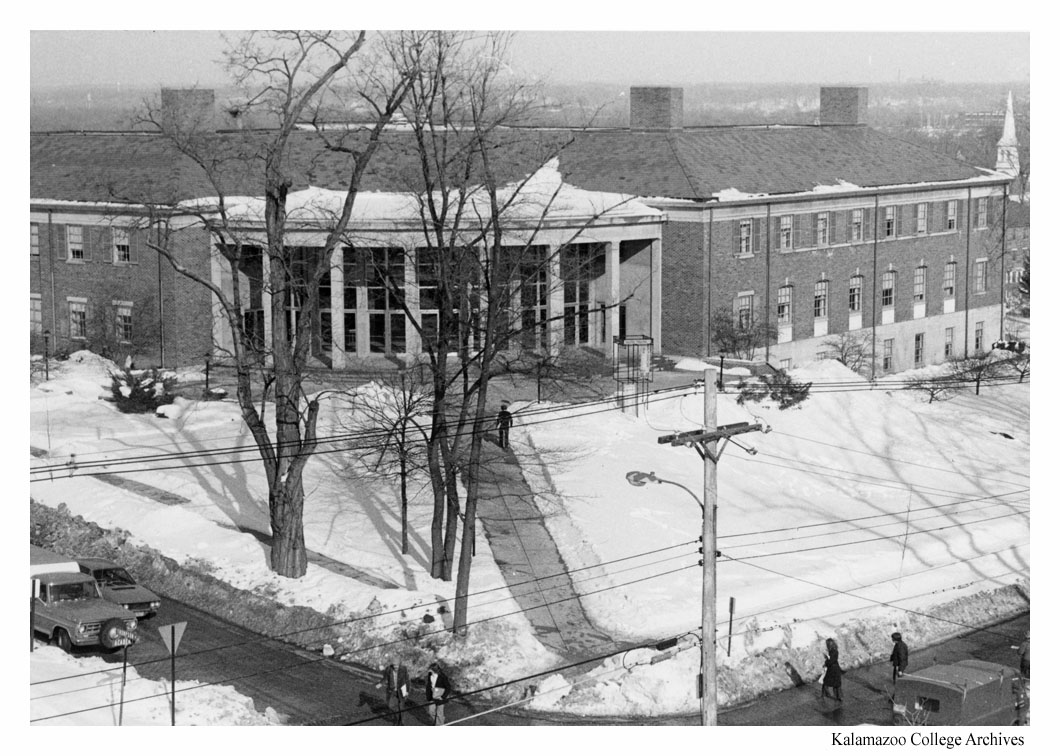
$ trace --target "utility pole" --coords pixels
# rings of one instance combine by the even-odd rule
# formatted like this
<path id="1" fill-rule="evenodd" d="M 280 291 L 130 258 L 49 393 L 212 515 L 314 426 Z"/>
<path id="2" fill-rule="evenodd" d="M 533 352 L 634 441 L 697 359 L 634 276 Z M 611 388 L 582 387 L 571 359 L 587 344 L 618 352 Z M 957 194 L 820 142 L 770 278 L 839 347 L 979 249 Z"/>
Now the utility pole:
<path id="1" fill-rule="evenodd" d="M 719 554 L 716 549 L 717 477 L 717 462 L 730 437 L 754 431 L 769 432 L 759 423 L 738 423 L 717 427 L 717 386 L 714 368 L 704 370 L 704 402 L 703 429 L 658 437 L 658 443 L 676 446 L 693 446 L 704 461 L 702 544 L 702 573 L 701 664 L 699 689 L 702 726 L 717 726 L 716 613 L 716 560 Z M 724 442 L 720 451 L 716 445 L 719 439 Z"/>

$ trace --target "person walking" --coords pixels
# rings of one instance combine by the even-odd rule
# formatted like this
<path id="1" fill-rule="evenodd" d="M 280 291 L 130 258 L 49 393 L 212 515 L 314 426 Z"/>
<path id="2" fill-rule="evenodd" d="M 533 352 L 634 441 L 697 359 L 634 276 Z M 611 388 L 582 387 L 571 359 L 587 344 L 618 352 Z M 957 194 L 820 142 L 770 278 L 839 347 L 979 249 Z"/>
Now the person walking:
<path id="1" fill-rule="evenodd" d="M 891 638 L 894 644 L 890 658 L 893 667 L 892 678 L 892 682 L 896 683 L 898 677 L 903 676 L 908 663 L 908 648 L 906 644 L 903 640 L 900 632 L 893 632 Z"/>
<path id="2" fill-rule="evenodd" d="M 1029 628 L 1026 632 L 1025 638 L 1018 648 L 1020 671 L 1021 676 L 1029 680 L 1030 674 L 1030 650 L 1029 646 L 1030 636 Z"/>
<path id="3" fill-rule="evenodd" d="M 839 652 L 837 642 L 832 638 L 827 638 L 826 643 L 827 653 L 824 664 L 825 671 L 822 680 L 822 698 L 832 697 L 838 702 L 842 701 L 841 687 L 842 683 L 842 670 L 839 663 Z M 829 697 L 828 688 L 832 689 L 833 695 Z"/>
<path id="4" fill-rule="evenodd" d="M 446 699 L 450 693 L 450 683 L 448 677 L 436 661 L 429 665 L 426 681 L 426 694 L 428 705 L 428 711 L 433 725 L 440 726 L 445 724 L 445 715 L 444 708 Z"/>
<path id="5" fill-rule="evenodd" d="M 511 413 L 508 409 L 509 405 L 507 402 L 502 402 L 500 411 L 497 416 L 496 426 L 498 430 L 498 444 L 503 449 L 507 449 L 509 445 L 509 431 L 513 424 L 513 417 Z"/>
<path id="6" fill-rule="evenodd" d="M 403 726 L 403 712 L 408 695 L 409 677 L 407 667 L 402 663 L 395 666 L 393 660 L 389 660 L 383 674 L 382 684 L 386 686 L 386 704 L 388 709 L 396 709 L 396 717 L 395 724 Z M 396 705 L 390 704 L 393 699 Z"/>

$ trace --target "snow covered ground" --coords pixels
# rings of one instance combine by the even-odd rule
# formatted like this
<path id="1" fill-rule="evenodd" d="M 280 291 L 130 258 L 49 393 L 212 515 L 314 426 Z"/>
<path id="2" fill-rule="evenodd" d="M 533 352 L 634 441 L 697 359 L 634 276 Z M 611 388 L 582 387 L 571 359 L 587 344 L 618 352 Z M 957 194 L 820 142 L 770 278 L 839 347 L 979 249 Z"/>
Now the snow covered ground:
<path id="1" fill-rule="evenodd" d="M 758 418 L 773 430 L 736 439 L 758 450 L 756 457 L 728 444 L 718 470 L 718 589 L 719 645 L 726 647 L 729 598 L 737 602 L 729 664 L 779 642 L 810 646 L 856 618 L 874 617 L 901 628 L 906 610 L 929 606 L 966 594 L 1029 580 L 1029 385 L 1000 386 L 933 405 L 912 392 L 874 390 L 836 362 L 821 362 L 794 374 L 816 385 L 801 409 L 781 411 L 764 405 L 738 406 L 732 394 L 719 396 L 718 419 L 722 424 Z M 232 585 L 270 593 L 283 601 L 335 612 L 436 605 L 453 595 L 454 585 L 429 578 L 430 499 L 424 489 L 410 507 L 411 554 L 400 554 L 400 513 L 394 485 L 351 480 L 344 454 L 316 456 L 306 471 L 306 546 L 360 570 L 364 581 L 340 576 L 313 564 L 301 581 L 276 577 L 264 566 L 260 544 L 231 525 L 268 531 L 264 476 L 234 402 L 179 402 L 168 418 L 123 414 L 100 398 L 110 365 L 83 351 L 51 368 L 52 381 L 31 387 L 31 446 L 48 451 L 47 462 L 112 460 L 108 471 L 185 498 L 188 503 L 172 507 L 87 476 L 60 477 L 31 484 L 31 496 L 51 507 L 60 503 L 104 527 L 119 527 L 178 561 L 199 560 Z M 582 713 L 646 714 L 697 710 L 692 684 L 699 658 L 691 631 L 698 631 L 700 584 L 698 545 L 703 464 L 694 450 L 657 444 L 657 436 L 701 426 L 702 390 L 691 388 L 658 393 L 639 415 L 599 407 L 565 408 L 517 403 L 512 443 L 549 526 L 595 624 L 616 639 L 638 642 L 681 635 L 683 651 L 660 664 L 647 664 L 654 651 L 635 651 L 612 660 L 571 693 L 571 681 L 555 675 L 541 679 L 535 705 Z M 472 602 L 479 666 L 502 680 L 556 667 L 562 661 L 536 641 L 488 552 L 480 547 L 473 571 L 471 593 L 491 591 L 481 603 Z M 125 467 L 117 461 L 156 453 L 204 451 L 230 447 L 241 462 L 185 468 L 146 461 Z M 341 400 L 324 404 L 320 434 L 346 432 Z M 680 485 L 630 486 L 625 476 L 636 469 Z"/>

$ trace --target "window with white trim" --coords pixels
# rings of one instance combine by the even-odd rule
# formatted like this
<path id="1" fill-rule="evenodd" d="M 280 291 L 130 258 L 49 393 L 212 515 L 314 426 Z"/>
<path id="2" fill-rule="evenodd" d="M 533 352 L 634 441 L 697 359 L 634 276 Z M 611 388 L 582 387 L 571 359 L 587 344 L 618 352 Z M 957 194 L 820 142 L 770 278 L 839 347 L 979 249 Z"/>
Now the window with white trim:
<path id="1" fill-rule="evenodd" d="M 115 335 L 118 340 L 123 343 L 127 343 L 131 342 L 133 337 L 132 302 L 114 301 L 113 303 L 115 314 Z"/>
<path id="2" fill-rule="evenodd" d="M 779 362 L 779 367 L 783 370 L 787 370 L 791 368 L 791 358 L 781 359 Z"/>
<path id="3" fill-rule="evenodd" d="M 737 318 L 737 323 L 740 328 L 746 328 L 751 326 L 753 315 L 753 293 L 742 293 L 736 297 L 735 307 L 735 311 Z"/>
<path id="4" fill-rule="evenodd" d="M 914 367 L 922 367 L 924 362 L 924 333 L 916 333 L 914 336 Z"/>
<path id="5" fill-rule="evenodd" d="M 974 351 L 979 352 L 983 351 L 984 337 L 984 321 L 976 321 L 974 329 Z"/>
<path id="6" fill-rule="evenodd" d="M 744 255 L 749 255 L 753 253 L 753 219 L 744 219 L 739 222 L 739 254 Z"/>
<path id="7" fill-rule="evenodd" d="M 927 203 L 919 203 L 915 205 L 915 227 L 917 236 L 927 234 Z"/>
<path id="8" fill-rule="evenodd" d="M 81 226 L 67 226 L 67 250 L 68 254 L 67 259 L 70 261 L 84 261 L 83 230 Z"/>
<path id="9" fill-rule="evenodd" d="M 31 293 L 31 320 L 30 325 L 32 334 L 39 334 L 43 332 L 41 295 Z"/>
<path id="10" fill-rule="evenodd" d="M 982 293 L 986 292 L 988 284 L 987 275 L 987 260 L 977 260 L 974 265 L 974 293 Z"/>
<path id="11" fill-rule="evenodd" d="M 70 337 L 73 339 L 83 339 L 87 338 L 87 302 L 82 299 L 68 299 L 68 303 L 70 327 Z"/>
<path id="12" fill-rule="evenodd" d="M 896 235 L 896 206 L 889 206 L 884 209 L 884 238 L 894 238 Z"/>
<path id="13" fill-rule="evenodd" d="M 851 211 L 850 228 L 850 242 L 862 242 L 864 238 L 864 209 L 859 208 Z"/>
<path id="14" fill-rule="evenodd" d="M 792 302 L 793 286 L 789 285 L 785 285 L 778 289 L 778 293 L 777 316 L 778 324 L 783 325 L 791 324 L 792 320 Z"/>
<path id="15" fill-rule="evenodd" d="M 893 354 L 894 338 L 883 339 L 882 367 L 883 371 L 887 372 L 893 369 Z"/>
<path id="16" fill-rule="evenodd" d="M 952 261 L 946 263 L 944 270 L 943 285 L 943 290 L 944 298 L 953 298 L 955 294 L 956 268 L 956 262 Z"/>
<path id="17" fill-rule="evenodd" d="M 944 333 L 944 357 L 949 358 L 953 356 L 954 334 L 954 327 L 946 327 Z"/>
<path id="18" fill-rule="evenodd" d="M 826 279 L 815 283 L 814 290 L 814 301 L 813 305 L 815 318 L 826 318 L 828 315 L 828 289 L 829 283 Z"/>
<path id="19" fill-rule="evenodd" d="M 894 307 L 894 292 L 896 275 L 895 271 L 887 271 L 883 273 L 881 281 L 881 303 L 883 307 Z"/>
<path id="20" fill-rule="evenodd" d="M 913 302 L 921 302 L 925 301 L 926 266 L 919 266 L 914 270 L 913 289 Z"/>
<path id="21" fill-rule="evenodd" d="M 976 228 L 981 229 L 986 228 L 988 224 L 988 197 L 977 198 L 976 211 Z"/>
<path id="22" fill-rule="evenodd" d="M 850 278 L 849 285 L 848 307 L 850 312 L 860 312 L 862 308 L 862 302 L 863 276 L 859 275 L 855 275 Z"/>
<path id="23" fill-rule="evenodd" d="M 953 230 L 957 228 L 958 219 L 957 214 L 957 210 L 958 204 L 956 200 L 951 200 L 946 203 L 947 220 L 946 223 L 946 230 Z"/>
<path id="24" fill-rule="evenodd" d="M 829 237 L 829 214 L 826 212 L 816 214 L 816 244 L 820 247 L 827 246 Z"/>
<path id="25" fill-rule="evenodd" d="M 780 251 L 791 251 L 793 248 L 793 215 L 786 215 L 780 217 L 780 232 L 779 245 Z"/>
<path id="26" fill-rule="evenodd" d="M 39 224 L 35 223 L 30 223 L 30 251 L 31 255 L 40 255 L 40 245 Z"/>
<path id="27" fill-rule="evenodd" d="M 116 263 L 127 263 L 131 262 L 131 250 L 128 230 L 123 228 L 112 228 L 113 260 Z"/>

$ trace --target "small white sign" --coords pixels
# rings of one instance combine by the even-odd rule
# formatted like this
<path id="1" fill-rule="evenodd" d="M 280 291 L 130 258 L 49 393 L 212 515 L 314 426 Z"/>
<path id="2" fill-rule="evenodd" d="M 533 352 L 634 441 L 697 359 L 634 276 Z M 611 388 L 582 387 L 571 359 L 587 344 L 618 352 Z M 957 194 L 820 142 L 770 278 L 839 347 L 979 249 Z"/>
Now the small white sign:
<path id="1" fill-rule="evenodd" d="M 167 648 L 171 654 L 176 652 L 187 624 L 186 620 L 168 625 L 160 626 L 158 630 Z"/>

